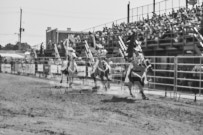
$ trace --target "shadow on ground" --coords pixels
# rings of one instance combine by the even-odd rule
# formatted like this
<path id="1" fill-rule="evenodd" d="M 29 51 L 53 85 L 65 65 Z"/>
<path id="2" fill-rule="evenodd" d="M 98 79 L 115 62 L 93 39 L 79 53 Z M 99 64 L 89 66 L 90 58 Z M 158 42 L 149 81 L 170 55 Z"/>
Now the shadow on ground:
<path id="1" fill-rule="evenodd" d="M 118 97 L 114 96 L 110 99 L 107 99 L 100 101 L 104 103 L 113 102 L 120 102 L 133 103 L 135 102 L 135 99 L 130 99 L 126 97 Z"/>

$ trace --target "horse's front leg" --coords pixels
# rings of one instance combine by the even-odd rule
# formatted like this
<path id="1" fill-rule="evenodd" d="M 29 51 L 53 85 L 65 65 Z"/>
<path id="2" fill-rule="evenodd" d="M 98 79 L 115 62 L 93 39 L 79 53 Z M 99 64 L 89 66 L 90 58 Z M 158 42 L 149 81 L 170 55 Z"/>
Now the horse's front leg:
<path id="1" fill-rule="evenodd" d="M 142 99 L 146 100 L 150 99 L 146 97 L 143 90 L 143 85 L 139 82 L 137 82 L 138 88 L 139 86 L 140 93 L 142 97 Z M 144 83 L 144 82 L 143 81 L 143 83 Z"/>
<path id="2" fill-rule="evenodd" d="M 69 81 L 69 87 L 72 88 L 73 80 L 73 75 L 69 75 L 68 79 Z"/>
<path id="3" fill-rule="evenodd" d="M 61 73 L 61 79 L 60 83 L 64 82 L 63 81 L 63 73 Z"/>
<path id="4" fill-rule="evenodd" d="M 108 89 L 106 85 L 106 81 L 104 79 L 105 73 L 103 72 L 101 72 L 100 77 L 102 83 L 106 91 L 108 90 L 106 89 Z"/>
<path id="5" fill-rule="evenodd" d="M 106 80 L 107 78 L 106 84 L 107 82 L 107 87 L 110 88 L 110 83 L 111 79 L 110 81 L 108 74 L 109 75 L 107 71 L 105 73 Z"/>
<path id="6" fill-rule="evenodd" d="M 92 80 L 93 79 L 95 87 L 94 85 L 93 89 L 96 88 L 97 88 L 97 84 L 96 77 L 94 73 L 92 73 L 91 76 Z"/>

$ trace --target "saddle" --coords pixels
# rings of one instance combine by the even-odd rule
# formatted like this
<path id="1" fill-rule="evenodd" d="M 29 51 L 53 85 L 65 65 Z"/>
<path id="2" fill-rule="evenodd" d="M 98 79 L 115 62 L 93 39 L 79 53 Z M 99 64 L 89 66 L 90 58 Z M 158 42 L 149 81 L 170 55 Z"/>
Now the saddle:
<path id="1" fill-rule="evenodd" d="M 65 70 L 61 70 L 62 73 L 66 75 L 68 75 L 69 74 L 68 69 L 63 69 Z"/>

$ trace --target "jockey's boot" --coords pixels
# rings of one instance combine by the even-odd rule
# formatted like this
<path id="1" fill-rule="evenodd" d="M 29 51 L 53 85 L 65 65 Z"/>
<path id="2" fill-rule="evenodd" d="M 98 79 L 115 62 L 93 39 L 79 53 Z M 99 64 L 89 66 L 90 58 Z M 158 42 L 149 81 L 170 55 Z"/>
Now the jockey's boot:
<path id="1" fill-rule="evenodd" d="M 62 83 L 62 80 L 59 82 Z"/>

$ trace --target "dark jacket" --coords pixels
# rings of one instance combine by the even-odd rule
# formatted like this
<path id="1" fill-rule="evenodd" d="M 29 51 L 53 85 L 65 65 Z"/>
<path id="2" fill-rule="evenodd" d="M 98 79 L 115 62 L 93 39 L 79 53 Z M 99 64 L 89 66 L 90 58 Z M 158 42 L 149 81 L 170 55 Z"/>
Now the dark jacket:
<path id="1" fill-rule="evenodd" d="M 130 42 L 127 49 L 128 56 L 130 59 L 133 55 L 133 49 L 135 45 L 135 32 L 133 32 L 133 34 L 127 38 L 131 41 Z"/>

